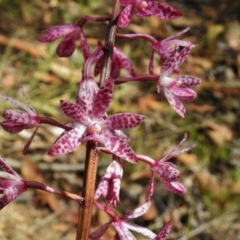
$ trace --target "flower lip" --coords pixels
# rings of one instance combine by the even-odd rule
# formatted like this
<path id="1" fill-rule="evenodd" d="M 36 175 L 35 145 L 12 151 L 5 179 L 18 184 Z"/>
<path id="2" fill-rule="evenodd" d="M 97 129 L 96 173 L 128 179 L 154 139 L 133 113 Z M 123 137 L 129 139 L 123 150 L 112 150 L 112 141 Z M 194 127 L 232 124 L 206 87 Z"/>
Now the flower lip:
<path id="1" fill-rule="evenodd" d="M 101 134 L 102 130 L 102 129 L 99 123 L 95 122 L 96 123 L 92 123 L 88 128 L 88 133 L 91 135 L 96 134 L 94 133 Z"/>

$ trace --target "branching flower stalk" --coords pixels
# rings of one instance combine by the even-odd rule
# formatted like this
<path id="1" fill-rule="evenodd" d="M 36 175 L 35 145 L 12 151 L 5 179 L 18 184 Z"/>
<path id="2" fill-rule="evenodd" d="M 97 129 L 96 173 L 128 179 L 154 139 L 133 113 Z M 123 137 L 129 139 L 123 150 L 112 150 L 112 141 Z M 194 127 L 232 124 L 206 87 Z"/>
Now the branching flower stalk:
<path id="1" fill-rule="evenodd" d="M 154 16 L 161 19 L 174 19 L 181 16 L 180 11 L 166 4 L 153 0 L 114 0 L 112 16 L 86 16 L 78 20 L 76 24 L 65 24 L 51 27 L 45 30 L 38 40 L 42 42 L 51 42 L 63 37 L 57 48 L 56 52 L 59 57 L 70 57 L 77 48 L 76 41 L 81 41 L 80 47 L 84 60 L 81 80 L 78 85 L 78 91 L 75 102 L 60 99 L 60 109 L 70 120 L 65 124 L 52 118 L 39 115 L 31 105 L 21 87 L 21 93 L 25 100 L 26 104 L 7 96 L 0 91 L 0 98 L 17 108 L 4 110 L 2 115 L 4 119 L 0 124 L 3 130 L 11 134 L 16 134 L 26 129 L 34 129 L 32 135 L 23 148 L 23 153 L 26 154 L 37 131 L 42 124 L 46 124 L 60 128 L 64 130 L 48 150 L 48 154 L 53 157 L 75 151 L 80 144 L 86 144 L 86 151 L 83 189 L 80 195 L 63 191 L 56 190 L 39 182 L 33 181 L 25 181 L 10 167 L 4 159 L 0 157 L 0 209 L 6 206 L 24 192 L 31 188 L 38 189 L 79 202 L 79 218 L 76 236 L 76 240 L 100 239 L 111 226 L 115 231 L 114 239 L 121 240 L 136 240 L 132 231 L 140 233 L 148 239 L 165 240 L 170 232 L 171 228 L 171 221 L 166 222 L 161 231 L 157 233 L 149 230 L 145 227 L 134 224 L 130 220 L 143 215 L 149 208 L 154 191 L 154 176 L 156 175 L 161 181 L 166 190 L 174 194 L 185 194 L 187 190 L 180 182 L 181 173 L 170 160 L 181 153 L 191 150 L 195 145 L 180 150 L 180 146 L 188 139 L 185 133 L 181 142 L 168 154 L 156 160 L 149 156 L 134 152 L 130 145 L 131 139 L 123 132 L 128 129 L 134 128 L 143 123 L 145 116 L 134 113 L 119 113 L 109 116 L 107 111 L 113 99 L 115 85 L 141 82 L 148 82 L 156 85 L 156 89 L 159 94 L 163 92 L 173 109 L 182 117 L 186 117 L 186 110 L 181 101 L 191 101 L 198 95 L 192 88 L 200 84 L 201 80 L 195 77 L 180 74 L 180 67 L 190 52 L 195 46 L 193 42 L 177 39 L 189 30 L 189 27 L 161 41 L 152 36 L 144 33 L 130 34 L 121 34 L 117 33 L 118 28 L 124 28 L 128 26 L 134 14 L 140 17 Z M 144 203 L 132 210 L 119 216 L 118 204 L 120 200 L 121 181 L 124 171 L 122 162 L 125 160 L 132 164 L 136 164 L 140 161 L 146 164 L 151 176 L 149 182 L 149 190 Z M 115 37 L 125 39 L 130 39 L 136 41 L 140 38 L 146 40 L 151 47 L 147 74 L 136 74 L 130 59 L 115 45 Z M 88 21 L 109 23 L 104 44 L 100 40 L 95 50 L 91 49 L 84 32 L 84 26 Z M 104 212 L 109 216 L 109 220 L 93 232 L 91 228 L 91 222 L 93 206 Z M 100 157 L 105 154 L 112 155 L 112 160 L 102 176 L 100 182 L 96 184 L 98 164 Z M 161 65 L 161 72 L 155 73 L 154 53 L 159 56 Z M 125 69 L 130 76 L 122 78 L 120 74 L 121 69 Z M 94 77 L 100 73 L 100 78 L 98 82 Z"/>

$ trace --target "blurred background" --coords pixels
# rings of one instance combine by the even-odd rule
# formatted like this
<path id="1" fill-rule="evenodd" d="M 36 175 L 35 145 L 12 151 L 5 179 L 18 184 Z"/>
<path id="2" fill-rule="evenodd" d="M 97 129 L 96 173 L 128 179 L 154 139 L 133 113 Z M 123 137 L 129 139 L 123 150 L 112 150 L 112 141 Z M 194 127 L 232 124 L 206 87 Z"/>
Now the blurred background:
<path id="1" fill-rule="evenodd" d="M 163 21 L 154 17 L 144 18 L 134 17 L 128 28 L 118 31 L 122 33 L 148 33 L 160 40 L 188 27 L 192 27 L 182 38 L 197 44 L 181 67 L 181 74 L 188 74 L 202 79 L 202 84 L 194 90 L 199 94 L 195 101 L 184 102 L 188 114 L 184 120 L 175 113 L 166 100 L 163 93 L 157 94 L 155 83 L 130 83 L 115 87 L 114 100 L 111 105 L 110 114 L 127 111 L 143 114 L 147 117 L 143 125 L 126 133 L 133 138 L 131 145 L 137 153 L 148 155 L 155 159 L 161 159 L 182 139 L 184 131 L 188 133 L 188 139 L 184 146 L 186 147 L 196 143 L 196 147 L 191 152 L 180 155 L 171 160 L 182 173 L 180 181 L 188 190 L 184 196 L 173 195 L 165 190 L 157 177 L 156 189 L 150 210 L 140 218 L 136 219 L 136 223 L 158 232 L 167 221 L 172 220 L 173 227 L 168 239 L 184 240 L 190 239 L 199 240 L 240 239 L 240 131 L 239 127 L 240 115 L 240 2 L 236 0 L 201 0 L 169 0 L 164 2 L 181 10 L 184 16 L 174 21 Z M 0 91 L 11 97 L 25 102 L 18 89 L 23 86 L 28 99 L 39 114 L 52 117 L 66 123 L 67 119 L 61 112 L 59 106 L 59 99 L 74 101 L 77 91 L 77 84 L 81 78 L 81 69 L 83 65 L 83 57 L 78 48 L 70 58 L 57 58 L 55 51 L 59 41 L 47 44 L 39 43 L 37 39 L 43 30 L 51 26 L 77 22 L 84 15 L 110 15 L 112 1 L 88 1 L 58 0 L 14 1 L 0 0 Z M 33 131 L 24 131 L 17 135 L 11 135 L 0 129 L 0 152 L 10 165 L 19 172 L 24 179 L 40 181 L 58 189 L 81 194 L 85 151 L 83 145 L 72 153 L 54 158 L 47 155 L 47 151 L 62 131 L 45 125 L 40 127 L 27 155 L 22 155 L 22 148 Z M 27 191 L 0 212 L 0 239 L 13 240 L 23 239 L 28 240 L 50 239 L 67 240 L 75 239 L 78 208 L 76 203 L 40 192 Z M 125 213 L 145 201 L 148 190 L 149 172 L 144 164 L 140 163 L 134 166 L 124 162 L 124 173 L 119 210 Z M 131 59 L 137 74 L 146 73 L 151 50 L 150 45 L 143 40 L 130 40 L 117 39 L 116 44 Z M 107 25 L 103 23 L 88 23 L 83 27 L 92 50 L 97 46 L 98 40 L 104 41 Z M 93 230 L 108 221 L 108 217 L 99 211 L 95 211 L 93 218 Z M 109 163 L 109 156 L 102 154 L 99 169 L 99 178 Z M 156 74 L 160 73 L 159 57 L 154 61 Z M 0 112 L 11 105 L 1 100 Z M 113 230 L 109 231 L 103 239 L 112 239 Z M 127 76 L 127 72 L 121 71 L 122 76 Z M 137 239 L 146 239 L 141 236 L 136 235 Z"/>

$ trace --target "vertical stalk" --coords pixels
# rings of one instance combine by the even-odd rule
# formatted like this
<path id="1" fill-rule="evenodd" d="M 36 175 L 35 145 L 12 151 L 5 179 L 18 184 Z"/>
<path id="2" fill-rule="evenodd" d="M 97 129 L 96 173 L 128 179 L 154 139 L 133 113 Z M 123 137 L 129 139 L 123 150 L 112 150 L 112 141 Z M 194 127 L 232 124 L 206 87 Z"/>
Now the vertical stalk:
<path id="1" fill-rule="evenodd" d="M 77 231 L 76 240 L 88 240 L 90 232 L 92 215 L 92 211 L 94 203 L 94 196 L 96 181 L 97 169 L 99 157 L 99 153 L 97 149 L 97 143 L 90 140 L 87 144 L 86 156 L 85 161 L 85 166 L 83 186 L 83 191 L 82 196 L 85 200 L 80 204 L 79 211 L 79 219 Z M 117 27 L 117 19 L 120 12 L 120 4 L 119 0 L 115 0 L 111 21 L 109 22 L 108 31 L 106 35 L 106 38 L 104 54 L 104 63 L 103 68 L 100 79 L 100 85 L 108 78 L 110 77 L 112 62 L 113 48 L 115 43 L 115 39 Z"/>
<path id="2" fill-rule="evenodd" d="M 84 201 L 80 204 L 79 211 L 79 220 L 78 224 L 76 240 L 88 240 L 90 231 L 92 215 L 92 211 L 94 202 L 95 182 L 96 182 L 97 170 L 98 163 L 99 157 L 99 153 L 97 149 L 96 148 L 96 143 L 90 140 L 87 144 L 86 158 L 85 163 L 84 179 L 82 197 L 83 195 Z"/>

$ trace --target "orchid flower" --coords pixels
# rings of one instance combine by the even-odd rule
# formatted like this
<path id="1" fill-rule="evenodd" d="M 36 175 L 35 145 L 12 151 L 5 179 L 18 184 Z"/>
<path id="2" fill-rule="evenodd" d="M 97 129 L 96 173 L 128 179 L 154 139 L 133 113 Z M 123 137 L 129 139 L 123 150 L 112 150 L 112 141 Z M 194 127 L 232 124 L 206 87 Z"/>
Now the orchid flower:
<path id="1" fill-rule="evenodd" d="M 146 213 L 151 203 L 150 198 L 152 197 L 154 186 L 154 179 L 153 174 L 151 175 L 149 187 L 150 186 L 148 197 L 146 202 L 140 206 L 121 217 L 118 217 L 115 212 L 114 213 L 112 209 L 103 206 L 97 202 L 95 203 L 97 207 L 98 207 L 102 210 L 103 210 L 112 218 L 110 221 L 103 225 L 94 232 L 90 234 L 89 238 L 92 240 L 96 240 L 101 238 L 105 233 L 110 226 L 113 226 L 116 232 L 115 238 L 113 239 L 124 240 L 136 240 L 135 236 L 129 231 L 132 230 L 142 234 L 150 239 L 161 240 L 165 240 L 171 229 L 171 222 L 167 223 L 163 229 L 158 235 L 148 229 L 132 223 L 129 223 L 128 220 L 136 218 Z"/>
<path id="2" fill-rule="evenodd" d="M 0 167 L 5 171 L 0 171 L 0 194 L 2 195 L 0 198 L 0 210 L 2 209 L 8 204 L 14 200 L 22 193 L 27 190 L 26 184 L 25 183 L 17 173 L 8 165 L 4 159 L 0 156 Z"/>
<path id="3" fill-rule="evenodd" d="M 26 97 L 24 93 L 22 88 L 21 87 L 21 92 L 23 96 L 27 102 L 29 106 L 26 105 L 12 98 L 11 98 L 0 92 L 0 97 L 1 97 L 8 102 L 14 105 L 23 109 L 24 110 L 12 109 L 6 109 L 3 113 L 2 115 L 6 120 L 1 123 L 2 128 L 6 131 L 10 133 L 18 133 L 25 129 L 30 129 L 40 125 L 41 121 L 41 120 L 34 109 L 29 102 Z"/>
<path id="4" fill-rule="evenodd" d="M 73 129 L 67 132 L 56 141 L 49 151 L 49 155 L 54 156 L 61 154 L 68 153 L 72 151 L 83 141 L 93 140 L 102 143 L 110 151 L 117 156 L 133 163 L 137 162 L 136 155 L 130 146 L 128 145 L 126 136 L 120 133 L 119 130 L 133 128 L 142 123 L 145 117 L 141 115 L 130 113 L 120 113 L 106 118 L 106 112 L 111 102 L 114 85 L 114 80 L 111 78 L 107 79 L 101 86 L 99 90 L 96 93 L 97 86 L 93 78 L 84 78 L 80 84 L 80 92 L 77 103 L 73 103 L 61 100 L 60 106 L 63 112 L 71 119 L 75 122 Z M 95 85 L 95 87 L 91 86 Z"/>
<path id="5" fill-rule="evenodd" d="M 111 205 L 116 209 L 116 205 L 118 201 L 119 202 L 120 182 L 123 174 L 123 169 L 121 164 L 119 160 L 113 160 L 108 167 L 103 175 L 99 184 L 95 192 L 94 199 L 97 200 L 101 195 L 106 199 L 107 203 Z"/>
<path id="6" fill-rule="evenodd" d="M 178 47 L 176 46 L 170 57 L 166 59 L 163 63 L 161 70 L 161 74 L 157 84 L 158 92 L 160 92 L 160 87 L 163 87 L 164 93 L 168 101 L 173 108 L 180 116 L 184 118 L 186 114 L 186 110 L 180 100 L 190 100 L 194 99 L 198 94 L 193 90 L 191 88 L 200 84 L 201 79 L 186 75 L 174 77 L 172 78 L 168 76 L 178 69 L 178 68 L 186 58 L 190 51 L 192 47 L 191 43 L 188 44 L 190 45 L 186 47 L 178 54 L 175 53 L 178 51 Z"/>
<path id="7" fill-rule="evenodd" d="M 150 71 L 150 74 L 153 74 L 153 60 L 154 52 L 158 54 L 160 57 L 162 65 L 168 58 L 175 58 L 182 54 L 181 53 L 180 49 L 183 48 L 188 47 L 189 53 L 192 48 L 196 46 L 197 45 L 193 44 L 189 41 L 182 40 L 178 39 L 174 39 L 177 37 L 183 34 L 189 30 L 191 28 L 187 28 L 163 40 L 159 41 L 156 40 L 149 36 L 150 41 L 151 40 L 153 51 L 150 58 L 150 63 L 149 67 Z M 181 63 L 178 63 L 173 70 L 173 72 L 178 73 L 179 73 L 179 67 Z"/>
<path id="8" fill-rule="evenodd" d="M 121 5 L 125 7 L 123 9 L 119 16 L 118 23 L 118 27 L 122 28 L 128 26 L 133 16 L 134 10 L 136 10 L 138 16 L 143 16 L 141 17 L 150 16 L 155 16 L 161 19 L 173 19 L 177 18 L 181 16 L 181 12 L 174 8 L 166 4 L 158 2 L 159 1 L 153 0 L 120 0 Z"/>
<path id="9" fill-rule="evenodd" d="M 151 170 L 157 173 L 157 174 L 162 181 L 166 189 L 176 194 L 183 194 L 187 193 L 183 185 L 178 182 L 178 181 L 180 177 L 180 173 L 177 169 L 175 165 L 169 162 L 167 162 L 170 158 L 174 157 L 180 154 L 188 151 L 192 149 L 195 145 L 191 146 L 192 147 L 181 149 L 180 151 L 179 147 L 185 142 L 187 138 L 187 134 L 184 134 L 184 137 L 178 145 L 167 155 L 163 158 L 157 161 L 153 164 L 151 166 Z"/>
<path id="10" fill-rule="evenodd" d="M 65 37 L 64 38 L 60 43 L 57 48 L 56 52 L 59 57 L 67 57 L 71 56 L 76 48 L 76 46 L 75 41 L 79 39 L 81 40 L 81 48 L 85 61 L 89 56 L 89 46 L 88 46 L 86 38 L 82 29 L 78 25 L 70 24 L 64 24 L 66 25 L 53 26 L 45 30 L 42 35 L 37 39 L 41 42 L 51 42 L 63 37 Z"/>

